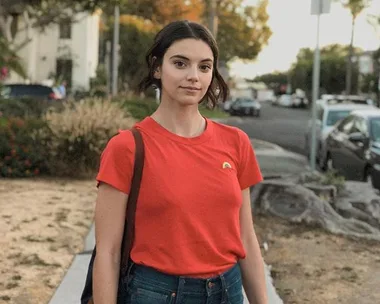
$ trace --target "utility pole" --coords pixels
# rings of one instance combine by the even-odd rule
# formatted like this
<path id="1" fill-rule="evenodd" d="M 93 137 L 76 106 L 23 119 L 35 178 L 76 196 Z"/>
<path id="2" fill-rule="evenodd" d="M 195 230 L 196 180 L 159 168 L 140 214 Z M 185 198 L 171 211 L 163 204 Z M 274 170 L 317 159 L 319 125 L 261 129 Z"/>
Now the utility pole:
<path id="1" fill-rule="evenodd" d="M 118 80 L 118 68 L 119 46 L 119 42 L 120 20 L 120 15 L 119 6 L 115 4 L 114 13 L 114 24 L 113 41 L 113 45 L 112 66 L 112 96 L 116 96 L 118 92 L 118 86 L 117 88 Z"/>
<path id="2" fill-rule="evenodd" d="M 346 96 L 350 95 L 351 94 L 352 82 L 352 60 L 354 53 L 353 47 L 354 35 L 355 23 L 355 19 L 353 18 L 352 22 L 351 35 L 351 39 L 349 47 L 349 50 L 347 58 L 347 62 L 346 81 L 346 87 L 345 92 Z M 358 86 L 359 88 L 359 83 Z"/>

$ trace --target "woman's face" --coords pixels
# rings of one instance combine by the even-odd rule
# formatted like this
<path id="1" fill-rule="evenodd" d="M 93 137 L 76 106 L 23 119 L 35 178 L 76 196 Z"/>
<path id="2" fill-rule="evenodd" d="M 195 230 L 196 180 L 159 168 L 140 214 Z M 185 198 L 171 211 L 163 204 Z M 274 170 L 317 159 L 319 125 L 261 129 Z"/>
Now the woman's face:
<path id="1" fill-rule="evenodd" d="M 156 72 L 154 77 L 161 79 L 162 89 L 162 100 L 178 103 L 183 106 L 198 105 L 199 101 L 204 97 L 211 83 L 213 74 L 213 67 L 214 57 L 211 49 L 206 43 L 201 40 L 191 39 L 184 39 L 175 42 L 168 48 L 164 56 L 162 64 Z"/>

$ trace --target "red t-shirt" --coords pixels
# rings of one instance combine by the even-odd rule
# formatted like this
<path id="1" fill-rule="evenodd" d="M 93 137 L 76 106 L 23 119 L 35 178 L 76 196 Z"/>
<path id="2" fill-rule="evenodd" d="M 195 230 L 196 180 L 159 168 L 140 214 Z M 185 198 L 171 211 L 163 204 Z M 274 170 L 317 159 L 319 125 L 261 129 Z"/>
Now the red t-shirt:
<path id="1" fill-rule="evenodd" d="M 239 212 L 242 202 L 242 190 L 262 181 L 262 176 L 250 141 L 246 133 L 237 128 L 223 125 L 207 119 L 206 129 L 200 136 L 192 138 L 182 137 L 168 131 L 151 118 L 147 117 L 135 126 L 142 132 L 145 148 L 145 161 L 139 198 L 137 204 L 135 226 L 135 240 L 131 253 L 131 259 L 136 263 L 152 267 L 162 272 L 170 274 L 197 277 L 209 277 L 223 272 L 234 265 L 239 259 L 246 258 L 240 235 Z M 102 154 L 97 181 L 106 183 L 125 193 L 129 194 L 134 162 L 135 143 L 131 131 L 122 131 L 110 140 Z"/>

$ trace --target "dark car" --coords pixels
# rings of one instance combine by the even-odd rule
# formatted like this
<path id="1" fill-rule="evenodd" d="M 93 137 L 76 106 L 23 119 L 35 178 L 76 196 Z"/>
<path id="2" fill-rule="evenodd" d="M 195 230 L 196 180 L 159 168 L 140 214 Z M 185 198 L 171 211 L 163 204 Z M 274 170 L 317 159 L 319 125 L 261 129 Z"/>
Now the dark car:
<path id="1" fill-rule="evenodd" d="M 37 84 L 6 84 L 2 86 L 0 97 L 12 99 L 15 98 L 27 98 L 52 101 L 57 100 L 61 100 L 62 97 L 58 89 L 51 87 L 43 85 Z"/>
<path id="2" fill-rule="evenodd" d="M 261 104 L 257 101 L 253 99 L 245 98 L 237 98 L 230 106 L 229 111 L 231 115 L 249 115 L 258 117 L 260 116 Z"/>
<path id="3" fill-rule="evenodd" d="M 347 179 L 352 180 L 366 181 L 370 177 L 375 188 L 380 189 L 380 109 L 375 108 L 366 110 L 356 110 L 335 125 L 333 129 L 328 136 L 326 142 L 326 166 L 335 169 Z"/>

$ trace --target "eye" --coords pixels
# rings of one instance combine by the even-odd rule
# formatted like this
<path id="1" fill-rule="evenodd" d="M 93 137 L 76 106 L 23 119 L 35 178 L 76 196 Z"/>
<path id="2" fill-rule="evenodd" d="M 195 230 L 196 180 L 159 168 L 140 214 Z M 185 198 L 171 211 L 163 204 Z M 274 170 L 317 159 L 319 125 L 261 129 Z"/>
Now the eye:
<path id="1" fill-rule="evenodd" d="M 203 65 L 199 68 L 203 71 L 206 72 L 212 69 L 212 66 L 208 65 Z"/>
<path id="2" fill-rule="evenodd" d="M 175 64 L 178 68 L 182 68 L 185 67 L 186 64 L 182 61 L 174 61 L 174 66 Z"/>

